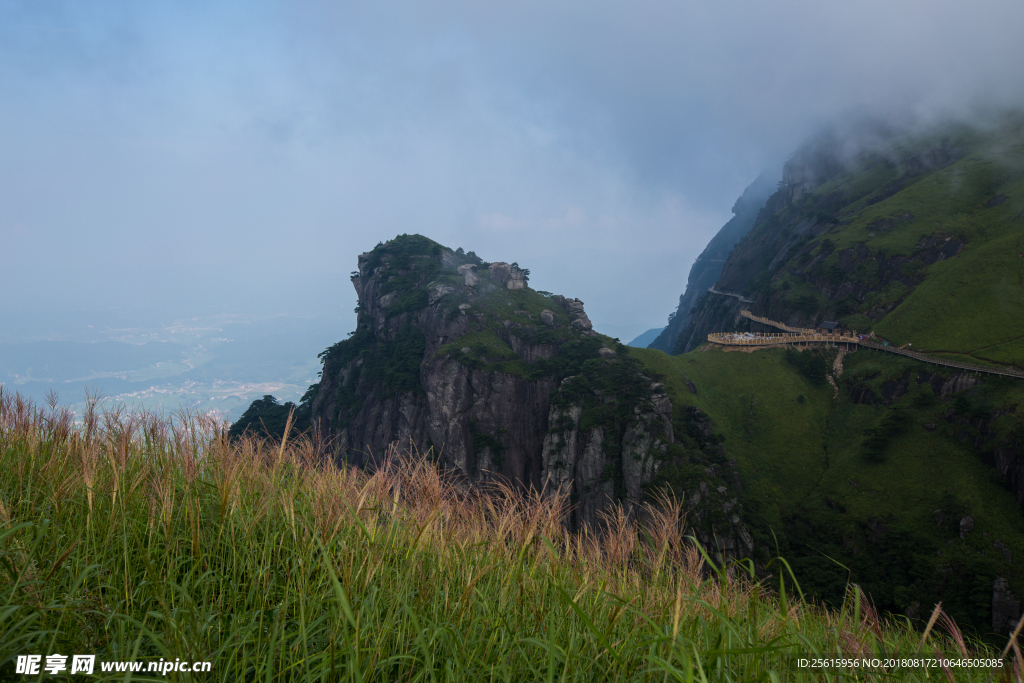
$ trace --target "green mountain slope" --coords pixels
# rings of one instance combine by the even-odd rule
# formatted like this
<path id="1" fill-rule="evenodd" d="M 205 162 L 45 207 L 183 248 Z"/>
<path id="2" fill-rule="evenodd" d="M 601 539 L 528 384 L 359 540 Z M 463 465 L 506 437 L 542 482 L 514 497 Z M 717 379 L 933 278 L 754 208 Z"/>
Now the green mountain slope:
<path id="1" fill-rule="evenodd" d="M 670 357 L 658 351 L 633 349 L 631 353 L 663 378 L 678 420 L 693 405 L 709 416 L 724 448 L 720 461 L 734 460 L 741 485 L 737 508 L 754 538 L 759 562 L 780 554 L 792 565 L 804 591 L 817 599 L 840 602 L 848 580 L 861 585 L 879 609 L 925 619 L 932 605 L 941 600 L 960 625 L 981 636 L 1006 629 L 1005 623 L 992 626 L 995 579 L 1006 578 L 1015 596 L 1024 591 L 1020 562 L 1024 554 L 1024 520 L 1011 481 L 996 468 L 996 452 L 1019 451 L 1024 434 L 1016 408 L 1024 399 L 1024 381 L 991 377 L 958 393 L 950 390 L 970 385 L 951 373 L 934 373 L 932 366 L 865 349 L 846 356 L 837 393 L 825 379 L 822 369 L 831 369 L 836 352 L 804 351 L 824 359 L 816 375 L 782 349 L 726 353 L 717 348 Z M 693 497 L 703 481 L 717 485 L 709 471 L 708 449 L 689 452 L 681 464 L 663 468 L 654 485 L 669 484 Z M 865 446 L 873 434 L 880 434 L 881 447 L 873 452 Z M 961 538 L 961 521 L 970 517 L 974 527 Z"/>
<path id="2" fill-rule="evenodd" d="M 1024 381 L 974 376 L 863 348 L 843 358 L 843 372 L 833 367 L 836 351 L 729 353 L 704 347 L 709 332 L 770 330 L 738 314 L 742 311 L 807 328 L 829 319 L 915 350 L 975 363 L 1024 367 L 1024 115 L 1011 115 L 984 129 L 952 125 L 913 135 L 877 128 L 824 134 L 804 145 L 786 164 L 781 185 L 727 259 L 713 290 L 702 295 L 670 358 L 648 351 L 634 351 L 665 376 L 676 412 L 696 405 L 714 421 L 743 486 L 737 505 L 760 553 L 779 552 L 789 560 L 806 590 L 820 599 L 836 600 L 848 579 L 860 584 L 882 609 L 918 617 L 939 600 L 977 634 L 1004 630 L 1019 614 L 1017 596 L 1024 588 L 1019 567 L 1024 549 L 1024 423 L 1021 419 Z M 663 469 L 660 478 L 693 492 L 694 464 L 707 458 L 691 454 L 690 464 Z"/>
<path id="3" fill-rule="evenodd" d="M 1024 218 L 1024 122 L 1017 116 L 1004 118 L 997 127 L 985 131 L 953 126 L 924 137 L 892 136 L 853 156 L 846 155 L 843 139 L 827 138 L 806 146 L 787 164 L 783 186 L 769 201 L 751 232 L 733 250 L 715 287 L 718 291 L 740 293 L 753 300 L 749 306 L 729 297 L 705 295 L 675 351 L 696 348 L 709 332 L 743 328 L 736 315 L 744 306 L 761 316 L 807 326 L 833 318 L 860 332 L 874 332 L 900 344 L 911 342 L 915 350 L 943 352 L 991 363 L 1024 365 Z"/>

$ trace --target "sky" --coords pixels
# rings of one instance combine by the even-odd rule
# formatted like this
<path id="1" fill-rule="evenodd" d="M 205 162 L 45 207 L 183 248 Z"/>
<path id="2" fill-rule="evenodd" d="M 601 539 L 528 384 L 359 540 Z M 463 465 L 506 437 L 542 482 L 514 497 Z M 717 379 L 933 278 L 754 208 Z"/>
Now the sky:
<path id="1" fill-rule="evenodd" d="M 0 0 L 0 267 L 5 285 L 0 315 L 36 320 L 83 311 L 118 311 L 121 317 L 159 318 L 228 313 L 307 313 L 338 319 L 340 329 L 353 329 L 355 296 L 347 277 L 360 253 L 400 233 L 419 233 L 494 261 L 515 261 L 532 270 L 531 287 L 581 298 L 597 329 L 626 340 L 664 322 L 682 292 L 693 260 L 726 219 L 737 196 L 763 170 L 775 172 L 802 139 L 834 121 L 865 115 L 923 122 L 1020 104 L 1024 90 L 1024 3 L 1013 1 L 881 0 L 842 3 L 825 0 L 506 2 L 473 1 L 393 2 L 72 2 Z"/>

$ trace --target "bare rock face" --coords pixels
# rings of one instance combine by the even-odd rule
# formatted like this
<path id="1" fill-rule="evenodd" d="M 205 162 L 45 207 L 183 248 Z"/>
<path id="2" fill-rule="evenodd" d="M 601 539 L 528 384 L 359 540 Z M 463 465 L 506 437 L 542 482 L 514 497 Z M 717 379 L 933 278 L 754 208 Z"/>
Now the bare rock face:
<path id="1" fill-rule="evenodd" d="M 541 481 L 540 464 L 536 456 L 540 450 L 547 427 L 548 397 L 552 389 L 552 382 L 525 380 L 514 375 L 476 370 L 446 358 L 426 359 L 420 369 L 426 395 L 425 409 L 429 417 L 424 426 L 423 437 L 430 443 L 441 447 L 444 461 L 454 466 L 472 481 L 480 482 L 493 480 L 503 476 L 526 486 L 538 486 Z M 491 438 L 481 439 L 479 435 L 486 435 Z"/>
<path id="2" fill-rule="evenodd" d="M 602 513 L 610 512 L 616 504 L 621 503 L 629 514 L 637 514 L 643 503 L 646 487 L 658 473 L 665 445 L 674 442 L 672 422 L 672 406 L 666 394 L 654 389 L 633 411 L 633 417 L 621 428 L 621 437 L 613 438 L 605 426 L 580 427 L 586 408 L 580 404 L 552 404 L 548 422 L 552 427 L 544 439 L 542 453 L 542 475 L 549 493 L 561 489 L 569 492 L 578 503 L 573 512 L 574 526 L 594 526 L 600 523 Z M 568 389 L 574 377 L 564 381 L 560 391 Z"/>
<path id="3" fill-rule="evenodd" d="M 549 327 L 553 327 L 555 324 L 555 319 L 554 314 L 552 311 L 545 309 L 540 314 L 542 322 Z"/>
<path id="4" fill-rule="evenodd" d="M 949 377 L 942 385 L 938 393 L 940 397 L 945 397 L 951 394 L 957 393 L 976 386 L 981 383 L 977 376 L 966 372 L 957 373 Z"/>
<path id="5" fill-rule="evenodd" d="M 959 527 L 961 538 L 966 538 L 969 533 L 974 530 L 975 522 L 971 516 L 966 516 L 960 520 Z"/>
<path id="6" fill-rule="evenodd" d="M 476 286 L 480 283 L 480 279 L 476 272 L 476 265 L 472 264 L 465 264 L 459 266 L 457 270 L 459 274 L 464 276 L 464 282 L 465 286 L 470 287 Z"/>
<path id="7" fill-rule="evenodd" d="M 507 282 L 512 278 L 512 269 L 509 263 L 503 262 L 494 262 L 490 264 L 489 270 L 490 278 L 504 285 Z"/>
<path id="8" fill-rule="evenodd" d="M 560 295 L 555 295 L 553 300 L 568 311 L 571 319 L 570 325 L 581 332 L 588 333 L 592 331 L 592 324 L 584 310 L 584 303 L 578 299 L 569 299 Z"/>
<path id="9" fill-rule="evenodd" d="M 429 291 L 428 302 L 431 304 L 435 304 L 446 295 L 451 294 L 455 292 L 455 288 L 451 285 L 439 283 L 431 283 L 428 287 Z"/>
<path id="10" fill-rule="evenodd" d="M 490 264 L 490 276 L 492 280 L 500 283 L 510 290 L 520 290 L 525 288 L 525 281 L 524 274 L 517 268 L 505 262 L 495 262 Z"/>
<path id="11" fill-rule="evenodd" d="M 1001 577 L 995 579 L 993 586 L 992 609 L 992 628 L 996 633 L 1005 634 L 1011 633 L 1015 628 L 1020 618 L 1020 602 L 1012 593 L 1007 579 Z"/>

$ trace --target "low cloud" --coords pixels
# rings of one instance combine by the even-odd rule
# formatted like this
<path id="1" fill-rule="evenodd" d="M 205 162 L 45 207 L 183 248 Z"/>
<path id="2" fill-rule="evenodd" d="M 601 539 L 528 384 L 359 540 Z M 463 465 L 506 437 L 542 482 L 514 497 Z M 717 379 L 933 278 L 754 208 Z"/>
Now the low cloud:
<path id="1" fill-rule="evenodd" d="M 1024 5 L 1016 1 L 880 0 L 843 4 L 788 0 L 777 2 L 473 2 L 443 0 L 431 3 L 227 3 L 188 5 L 11 3 L 0 9 L 0 67 L 4 76 L 4 107 L 0 109 L 0 225 L 33 225 L 52 237 L 45 256 L 1 233 L 6 247 L 25 250 L 22 258 L 7 258 L 10 276 L 40 282 L 19 306 L 36 309 L 65 304 L 68 290 L 98 272 L 147 283 L 130 291 L 90 290 L 93 306 L 126 304 L 126 299 L 180 310 L 217 303 L 218 307 L 351 310 L 348 276 L 357 254 L 398 233 L 419 232 L 494 260 L 518 261 L 531 267 L 536 286 L 584 298 L 593 319 L 643 329 L 661 324 L 682 290 L 690 264 L 722 222 L 740 191 L 765 168 L 777 169 L 799 141 L 828 123 L 865 117 L 917 125 L 951 117 L 972 120 L 1023 100 Z"/>

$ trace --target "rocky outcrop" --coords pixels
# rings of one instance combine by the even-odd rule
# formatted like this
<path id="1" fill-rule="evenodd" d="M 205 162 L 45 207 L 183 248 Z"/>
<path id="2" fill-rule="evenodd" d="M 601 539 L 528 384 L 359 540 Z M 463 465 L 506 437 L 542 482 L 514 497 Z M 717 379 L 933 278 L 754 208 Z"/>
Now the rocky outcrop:
<path id="1" fill-rule="evenodd" d="M 975 521 L 971 516 L 966 516 L 959 521 L 959 528 L 960 536 L 962 539 L 967 537 L 973 530 L 975 525 Z"/>
<path id="2" fill-rule="evenodd" d="M 527 289 L 524 270 L 503 262 L 484 264 L 417 236 L 403 236 L 359 257 L 358 270 L 351 278 L 359 299 L 357 332 L 323 354 L 324 366 L 311 411 L 315 429 L 330 444 L 338 460 L 371 467 L 392 443 L 433 455 L 471 486 L 501 478 L 525 487 L 569 490 L 575 504 L 572 525 L 598 524 L 602 512 L 619 502 L 632 510 L 641 504 L 645 487 L 657 473 L 660 448 L 673 442 L 672 406 L 661 385 L 653 385 L 622 346 L 594 331 L 580 299 L 545 295 Z"/>
<path id="3" fill-rule="evenodd" d="M 520 290 L 525 288 L 525 280 L 524 275 L 521 270 L 505 262 L 496 262 L 490 264 L 489 272 L 491 279 L 503 285 L 508 289 L 513 290 Z"/>
<path id="4" fill-rule="evenodd" d="M 464 277 L 464 285 L 468 287 L 473 287 L 479 284 L 480 280 L 476 273 L 476 264 L 464 264 L 459 266 L 458 267 L 457 272 Z"/>
<path id="5" fill-rule="evenodd" d="M 570 314 L 570 325 L 578 331 L 586 335 L 593 336 L 597 335 L 592 328 L 592 324 L 584 310 L 584 303 L 578 299 L 569 299 L 560 295 L 555 295 L 553 299 L 555 303 L 563 307 Z"/>

